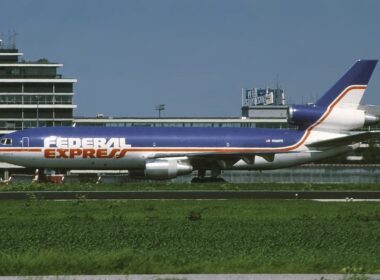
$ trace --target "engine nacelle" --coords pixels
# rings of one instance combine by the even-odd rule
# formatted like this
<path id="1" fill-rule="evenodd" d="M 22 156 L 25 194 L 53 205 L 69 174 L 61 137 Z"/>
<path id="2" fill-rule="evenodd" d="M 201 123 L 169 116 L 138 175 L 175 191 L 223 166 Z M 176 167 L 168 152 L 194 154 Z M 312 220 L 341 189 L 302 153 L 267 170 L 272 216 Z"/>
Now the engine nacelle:
<path id="1" fill-rule="evenodd" d="M 378 123 L 380 120 L 379 116 L 374 115 L 360 109 L 352 108 L 334 108 L 327 113 L 327 108 L 314 105 L 294 105 L 289 107 L 288 112 L 288 121 L 290 124 L 297 125 L 302 129 L 303 129 L 313 124 L 324 116 L 320 123 L 318 125 L 319 128 L 339 130 L 346 130 L 359 129 L 366 125 L 370 125 Z"/>
<path id="2" fill-rule="evenodd" d="M 191 173 L 193 169 L 191 165 L 176 159 L 157 159 L 155 160 L 151 160 L 146 162 L 145 169 L 145 178 L 150 179 L 154 179 L 161 180 L 174 178 L 181 175 L 185 175 Z"/>
<path id="3" fill-rule="evenodd" d="M 308 127 L 310 125 L 316 122 L 322 115 L 326 110 L 326 108 L 321 107 L 313 105 L 293 105 L 289 107 L 288 112 L 288 122 L 291 124 L 299 126 L 302 128 Z"/>

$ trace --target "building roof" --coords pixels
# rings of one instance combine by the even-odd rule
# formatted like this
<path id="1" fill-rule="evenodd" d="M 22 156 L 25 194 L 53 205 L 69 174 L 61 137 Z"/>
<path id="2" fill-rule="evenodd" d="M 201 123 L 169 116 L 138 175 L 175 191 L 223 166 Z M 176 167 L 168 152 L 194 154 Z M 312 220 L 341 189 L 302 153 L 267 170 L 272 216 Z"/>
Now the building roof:
<path id="1" fill-rule="evenodd" d="M 73 83 L 77 82 L 77 79 L 71 79 L 61 78 L 53 79 L 55 78 L 49 79 L 39 79 L 17 78 L 13 78 L 11 79 L 0 79 L 2 83 L 7 83 L 7 82 L 11 83 L 18 82 L 24 82 L 31 83 L 29 82 L 43 83 L 45 82 L 50 83 L 48 82 L 55 83 Z M 1 67 L 1 63 L 0 65 Z"/>
<path id="2" fill-rule="evenodd" d="M 17 53 L 19 52 L 14 53 L 10 52 L 1 52 L 1 49 L 0 52 L 0 56 L 21 56 L 25 54 L 21 53 Z"/>
<path id="3" fill-rule="evenodd" d="M 22 62 L 18 62 L 16 63 L 1 63 L 0 66 L 3 67 L 63 67 L 63 64 L 57 63 L 46 63 Z M 0 55 L 1 57 L 1 53 Z"/>

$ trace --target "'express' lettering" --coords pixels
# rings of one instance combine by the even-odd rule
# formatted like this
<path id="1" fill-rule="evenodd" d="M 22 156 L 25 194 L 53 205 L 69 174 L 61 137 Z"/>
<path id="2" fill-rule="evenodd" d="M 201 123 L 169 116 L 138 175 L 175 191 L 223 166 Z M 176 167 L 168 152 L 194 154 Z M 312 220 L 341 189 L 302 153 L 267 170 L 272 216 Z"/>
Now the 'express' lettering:
<path id="1" fill-rule="evenodd" d="M 74 149 L 64 149 L 48 148 L 44 150 L 44 158 L 56 159 L 69 158 L 71 159 L 76 158 L 81 158 L 85 159 L 90 158 L 112 158 L 119 159 L 125 157 L 128 151 L 128 149 L 85 149 L 76 148 Z"/>

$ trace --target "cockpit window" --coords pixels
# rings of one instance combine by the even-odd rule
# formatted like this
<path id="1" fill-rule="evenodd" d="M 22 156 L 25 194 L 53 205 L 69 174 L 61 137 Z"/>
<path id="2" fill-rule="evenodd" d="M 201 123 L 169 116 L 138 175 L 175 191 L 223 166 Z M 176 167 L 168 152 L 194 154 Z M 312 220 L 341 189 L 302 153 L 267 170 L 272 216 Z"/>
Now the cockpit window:
<path id="1" fill-rule="evenodd" d="M 12 143 L 12 139 L 10 138 L 3 138 L 0 140 L 0 144 L 5 145 L 11 145 Z"/>

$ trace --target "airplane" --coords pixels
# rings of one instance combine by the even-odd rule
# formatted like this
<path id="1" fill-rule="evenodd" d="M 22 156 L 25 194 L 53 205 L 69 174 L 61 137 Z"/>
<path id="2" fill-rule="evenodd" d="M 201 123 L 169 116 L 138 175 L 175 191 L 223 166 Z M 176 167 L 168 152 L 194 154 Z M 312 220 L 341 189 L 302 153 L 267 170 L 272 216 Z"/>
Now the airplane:
<path id="1" fill-rule="evenodd" d="M 374 131 L 357 131 L 366 126 L 380 122 L 380 116 L 369 112 L 368 107 L 360 104 L 370 78 L 378 60 L 359 60 L 320 98 L 313 104 L 288 106 L 288 121 L 298 129 L 232 128 L 191 128 L 157 127 L 53 127 L 33 128 L 14 132 L 0 137 L 0 161 L 31 168 L 54 170 L 84 169 L 88 170 L 127 169 L 131 177 L 164 180 L 198 171 L 198 178 L 204 178 L 207 170 L 211 170 L 211 178 L 218 178 L 223 170 L 266 170 L 290 167 L 347 153 L 358 148 L 360 143 L 376 135 Z"/>

